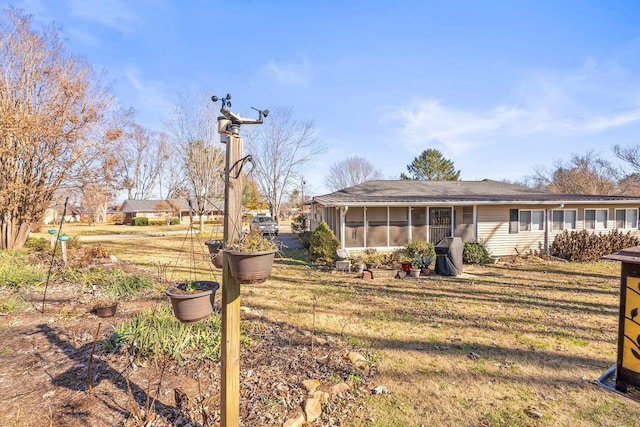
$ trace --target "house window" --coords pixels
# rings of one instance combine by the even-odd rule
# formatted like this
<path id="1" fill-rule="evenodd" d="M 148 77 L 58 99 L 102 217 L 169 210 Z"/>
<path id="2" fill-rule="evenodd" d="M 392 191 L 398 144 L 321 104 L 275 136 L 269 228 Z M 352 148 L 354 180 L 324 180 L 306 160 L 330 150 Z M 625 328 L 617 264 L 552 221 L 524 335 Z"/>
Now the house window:
<path id="1" fill-rule="evenodd" d="M 607 229 L 608 213 L 608 209 L 585 209 L 584 214 L 584 219 L 585 229 L 590 230 Z"/>
<path id="2" fill-rule="evenodd" d="M 519 231 L 535 231 L 544 230 L 544 210 L 519 210 Z"/>
<path id="3" fill-rule="evenodd" d="M 577 214 L 577 210 L 554 210 L 552 213 L 552 231 L 575 230 L 576 228 Z"/>
<path id="4" fill-rule="evenodd" d="M 623 229 L 638 229 L 638 209 L 616 209 L 615 214 L 616 228 Z"/>

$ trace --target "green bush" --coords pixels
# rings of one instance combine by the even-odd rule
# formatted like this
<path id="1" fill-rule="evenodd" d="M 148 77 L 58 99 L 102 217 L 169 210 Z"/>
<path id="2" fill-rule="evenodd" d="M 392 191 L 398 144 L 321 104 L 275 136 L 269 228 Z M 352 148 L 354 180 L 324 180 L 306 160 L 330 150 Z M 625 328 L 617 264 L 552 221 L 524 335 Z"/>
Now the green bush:
<path id="1" fill-rule="evenodd" d="M 42 238 L 37 238 L 29 237 L 25 243 L 24 247 L 36 251 L 49 251 L 50 253 L 51 247 L 51 243 L 50 239 Z"/>
<path id="2" fill-rule="evenodd" d="M 137 218 L 133 218 L 132 225 L 137 226 L 147 226 L 149 225 L 149 221 L 148 218 L 144 217 L 135 217 Z"/>
<path id="3" fill-rule="evenodd" d="M 428 243 L 422 240 L 412 239 L 407 244 L 404 250 L 403 261 L 411 261 L 418 257 L 422 259 L 429 257 L 432 264 L 436 259 L 435 247 L 434 243 Z"/>
<path id="4" fill-rule="evenodd" d="M 489 251 L 483 242 L 473 241 L 464 243 L 463 254 L 463 264 L 483 264 L 488 263 L 492 261 L 491 255 Z"/>
<path id="5" fill-rule="evenodd" d="M 310 240 L 313 232 L 307 231 L 304 232 L 300 234 L 300 239 L 305 249 L 309 250 L 311 245 Z"/>
<path id="6" fill-rule="evenodd" d="M 169 225 L 179 225 L 180 223 L 180 222 L 179 218 L 171 218 L 169 222 Z"/>
<path id="7" fill-rule="evenodd" d="M 322 263 L 329 263 L 334 261 L 336 256 L 336 251 L 339 246 L 338 240 L 325 221 L 322 221 L 316 229 L 312 233 L 310 240 L 309 256 L 313 262 Z"/>
<path id="8" fill-rule="evenodd" d="M 385 264 L 386 260 L 384 254 L 380 253 L 374 248 L 365 249 L 362 255 L 365 264 L 374 264 L 379 266 Z"/>
<path id="9" fill-rule="evenodd" d="M 570 232 L 566 230 L 556 236 L 551 246 L 551 254 L 559 258 L 577 262 L 591 262 L 599 260 L 602 256 L 610 254 L 625 248 L 640 245 L 640 239 L 630 234 L 630 232 L 624 233 L 614 230 L 607 234 L 591 233 L 585 230 L 575 231 Z"/>

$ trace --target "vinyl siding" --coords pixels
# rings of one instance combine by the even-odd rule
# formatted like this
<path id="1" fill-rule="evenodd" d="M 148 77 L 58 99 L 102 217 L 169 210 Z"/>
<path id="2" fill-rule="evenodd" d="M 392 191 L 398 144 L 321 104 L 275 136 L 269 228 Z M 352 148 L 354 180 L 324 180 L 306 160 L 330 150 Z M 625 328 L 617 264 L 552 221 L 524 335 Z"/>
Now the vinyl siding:
<path id="1" fill-rule="evenodd" d="M 512 255 L 519 253 L 525 253 L 529 251 L 537 251 L 541 248 L 544 248 L 545 238 L 545 231 L 520 231 L 517 233 L 509 234 L 509 219 L 510 209 L 525 209 L 540 210 L 539 205 L 535 206 L 521 205 L 507 205 L 503 206 L 478 206 L 477 211 L 478 230 L 477 235 L 477 240 L 485 243 L 492 254 L 497 256 Z"/>

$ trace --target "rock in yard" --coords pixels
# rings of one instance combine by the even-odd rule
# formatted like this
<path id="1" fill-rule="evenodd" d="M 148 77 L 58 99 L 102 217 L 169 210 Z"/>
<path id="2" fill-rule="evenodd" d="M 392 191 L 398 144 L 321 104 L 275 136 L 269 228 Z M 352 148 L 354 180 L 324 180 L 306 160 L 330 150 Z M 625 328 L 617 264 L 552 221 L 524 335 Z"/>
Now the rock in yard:
<path id="1" fill-rule="evenodd" d="M 328 392 L 318 390 L 313 393 L 312 397 L 316 399 L 321 403 L 327 403 L 329 400 L 331 396 Z"/>
<path id="2" fill-rule="evenodd" d="M 322 410 L 321 403 L 317 399 L 312 398 L 305 400 L 304 406 L 304 410 L 306 418 L 307 423 L 311 423 L 321 416 Z"/>
<path id="3" fill-rule="evenodd" d="M 334 385 L 331 387 L 330 392 L 332 395 L 336 395 L 350 389 L 350 386 L 346 383 L 342 382 Z"/>
<path id="4" fill-rule="evenodd" d="M 531 417 L 532 418 L 538 419 L 543 417 L 544 416 L 542 412 L 535 408 L 531 407 L 526 410 L 527 415 Z"/>
<path id="5" fill-rule="evenodd" d="M 320 385 L 320 381 L 316 379 L 310 379 L 306 380 L 303 380 L 301 384 L 304 389 L 309 392 L 315 391 L 318 387 Z"/>
<path id="6" fill-rule="evenodd" d="M 348 357 L 351 362 L 352 363 L 357 367 L 363 366 L 366 362 L 366 358 L 361 354 L 356 352 L 349 352 Z"/>
<path id="7" fill-rule="evenodd" d="M 301 412 L 297 412 L 294 416 L 288 419 L 284 422 L 283 427 L 302 427 L 305 423 L 305 415 Z"/>
<path id="8" fill-rule="evenodd" d="M 386 386 L 381 385 L 374 388 L 372 391 L 373 394 L 387 394 L 388 392 L 388 390 Z"/>

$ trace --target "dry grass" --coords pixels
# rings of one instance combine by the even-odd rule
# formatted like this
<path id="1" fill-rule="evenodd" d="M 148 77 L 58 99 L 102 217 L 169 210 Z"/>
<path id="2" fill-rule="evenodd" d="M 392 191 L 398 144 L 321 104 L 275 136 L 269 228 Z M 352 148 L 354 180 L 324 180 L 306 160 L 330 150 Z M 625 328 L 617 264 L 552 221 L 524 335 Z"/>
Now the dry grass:
<path id="1" fill-rule="evenodd" d="M 457 278 L 434 277 L 419 279 L 362 281 L 351 275 L 317 271 L 300 258 L 300 253 L 292 251 L 276 262 L 272 277 L 261 285 L 242 285 L 242 304 L 262 311 L 273 318 L 369 349 L 369 355 L 380 360 L 377 384 L 386 386 L 391 393 L 366 397 L 370 420 L 348 420 L 345 425 L 411 426 L 636 426 L 640 417 L 640 404 L 596 386 L 594 381 L 616 362 L 620 263 L 604 262 L 584 265 L 535 259 L 521 260 L 484 267 L 465 267 L 465 274 Z M 101 243 L 118 257 L 133 260 L 153 268 L 154 263 L 175 261 L 184 237 L 165 237 L 152 239 L 115 240 Z"/>

